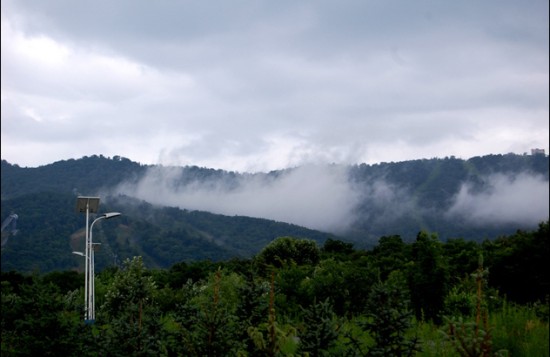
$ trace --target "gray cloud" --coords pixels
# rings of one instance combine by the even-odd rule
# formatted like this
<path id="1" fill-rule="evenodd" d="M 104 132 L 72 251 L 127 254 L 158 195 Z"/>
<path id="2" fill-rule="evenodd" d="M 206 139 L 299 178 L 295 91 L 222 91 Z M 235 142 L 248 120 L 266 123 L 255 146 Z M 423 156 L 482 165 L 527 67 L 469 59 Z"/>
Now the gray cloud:
<path id="1" fill-rule="evenodd" d="M 188 164 L 244 171 L 254 171 L 290 167 L 307 162 L 369 163 L 452 155 L 467 157 L 486 154 L 529 151 L 532 146 L 548 149 L 549 82 L 548 31 L 548 2 L 493 1 L 485 2 L 394 1 L 294 2 L 239 1 L 235 2 L 160 2 L 130 1 L 79 3 L 64 1 L 2 1 L 2 158 L 24 165 L 37 165 L 90 154 L 121 155 L 143 163 Z M 73 145 L 76 137 L 82 145 Z"/>

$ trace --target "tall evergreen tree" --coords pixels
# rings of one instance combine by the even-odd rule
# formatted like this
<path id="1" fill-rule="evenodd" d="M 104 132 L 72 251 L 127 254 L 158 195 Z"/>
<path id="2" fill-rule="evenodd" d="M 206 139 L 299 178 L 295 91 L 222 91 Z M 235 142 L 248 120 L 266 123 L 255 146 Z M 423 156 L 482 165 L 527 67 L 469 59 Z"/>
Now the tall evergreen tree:
<path id="1" fill-rule="evenodd" d="M 297 350 L 301 353 L 307 352 L 311 357 L 331 356 L 330 349 L 334 347 L 340 334 L 339 330 L 343 323 L 343 319 L 339 318 L 334 319 L 334 312 L 328 298 L 323 302 L 315 302 L 307 309 L 302 309 L 303 325 L 297 330 L 300 343 Z"/>
<path id="2" fill-rule="evenodd" d="M 421 342 L 418 337 L 410 338 L 406 336 L 407 331 L 412 327 L 411 318 L 413 313 L 408 307 L 409 302 L 405 298 L 403 291 L 397 286 L 379 283 L 372 287 L 366 307 L 367 315 L 370 319 L 366 321 L 357 321 L 356 324 L 373 337 L 375 342 L 374 346 L 367 347 L 365 342 L 348 332 L 346 335 L 350 341 L 346 344 L 350 347 L 346 356 L 382 356 L 386 357 L 393 356 L 399 357 L 410 356 L 414 356 L 416 352 L 422 351 L 420 346 Z"/>
<path id="3" fill-rule="evenodd" d="M 413 244 L 413 251 L 412 256 L 414 263 L 413 267 L 409 270 L 409 274 L 408 278 L 412 304 L 417 319 L 432 320 L 437 323 L 441 322 L 439 315 L 444 307 L 444 299 L 447 294 L 449 275 L 441 254 L 441 247 L 442 243 L 438 240 L 437 234 L 428 235 L 424 230 L 418 234 L 416 241 Z"/>

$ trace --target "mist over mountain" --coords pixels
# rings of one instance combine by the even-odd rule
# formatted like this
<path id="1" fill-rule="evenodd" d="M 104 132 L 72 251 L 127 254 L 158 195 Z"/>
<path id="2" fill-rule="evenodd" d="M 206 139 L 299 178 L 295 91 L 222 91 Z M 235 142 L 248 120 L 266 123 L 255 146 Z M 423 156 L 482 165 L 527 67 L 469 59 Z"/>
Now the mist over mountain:
<path id="1" fill-rule="evenodd" d="M 270 219 L 348 236 L 356 240 L 378 238 L 382 235 L 395 234 L 414 236 L 422 229 L 438 232 L 443 239 L 460 236 L 473 239 L 480 239 L 525 228 L 532 228 L 549 216 L 548 194 L 549 162 L 547 155 L 522 155 L 509 154 L 476 157 L 465 160 L 452 157 L 416 160 L 368 165 L 308 165 L 265 173 L 241 173 L 190 166 L 178 167 L 155 165 L 142 165 L 120 157 L 108 158 L 97 156 L 59 162 L 36 168 L 21 168 L 2 161 L 2 198 L 14 197 L 23 193 L 44 191 L 71 192 L 75 187 L 83 194 L 105 196 L 122 194 L 161 206 L 172 206 L 190 210 L 197 210 L 232 216 L 236 215 Z"/>
<path id="2" fill-rule="evenodd" d="M 353 222 L 353 209 L 360 202 L 361 194 L 350 185 L 348 178 L 349 168 L 341 166 L 317 166 L 309 165 L 270 174 L 233 174 L 210 177 L 196 177 L 189 181 L 189 168 L 152 166 L 137 182 L 124 182 L 114 189 L 114 193 L 121 193 L 159 205 L 177 206 L 186 209 L 206 211 L 227 215 L 237 215 L 264 218 L 301 225 L 309 228 L 342 233 Z"/>
<path id="3" fill-rule="evenodd" d="M 472 183 L 464 183 L 455 197 L 453 204 L 446 214 L 451 219 L 463 219 L 476 226 L 506 224 L 515 224 L 519 226 L 533 226 L 548 216 L 549 181 L 543 176 L 523 173 L 513 176 L 508 176 L 501 174 L 497 174 L 489 176 L 486 183 L 487 188 L 477 193 Z"/>
<path id="4" fill-rule="evenodd" d="M 197 168 L 152 166 L 137 180 L 121 183 L 113 191 L 135 197 L 160 205 L 168 205 L 229 215 L 240 215 L 265 218 L 301 225 L 310 228 L 328 231 L 357 239 L 375 239 L 382 235 L 397 234 L 414 236 L 422 229 L 443 233 L 442 238 L 463 236 L 474 239 L 494 236 L 504 232 L 512 232 L 519 228 L 530 228 L 548 217 L 548 158 L 543 155 L 523 156 L 508 154 L 462 160 L 454 158 L 420 160 L 374 165 L 307 165 L 271 173 L 243 174 L 225 172 L 202 176 L 197 174 Z"/>
<path id="5" fill-rule="evenodd" d="M 518 229 L 533 229 L 549 216 L 549 156 L 508 154 L 477 157 L 466 160 L 449 157 L 365 165 L 308 165 L 265 173 L 242 173 L 189 166 L 179 167 L 140 164 L 125 158 L 96 156 L 58 162 L 35 168 L 23 168 L 2 159 L 1 193 L 2 197 L 2 222 L 13 212 L 18 214 L 19 239 L 11 239 L 2 251 L 2 268 L 21 267 L 13 261 L 31 261 L 21 256 L 37 256 L 29 246 L 47 244 L 53 239 L 60 248 L 52 256 L 67 254 L 79 244 L 83 222 L 76 225 L 74 209 L 77 194 L 101 197 L 103 210 L 116 210 L 124 214 L 118 223 L 104 222 L 100 236 L 109 247 L 106 255 L 98 260 L 100 266 L 106 266 L 116 254 L 120 257 L 142 255 L 154 266 L 165 267 L 178 261 L 210 258 L 215 260 L 254 254 L 277 236 L 290 235 L 313 239 L 322 244 L 329 236 L 354 242 L 357 247 L 371 247 L 381 236 L 399 234 L 406 241 L 414 240 L 419 231 L 437 232 L 442 240 L 460 237 L 479 241 L 513 233 Z M 72 257 L 65 257 L 61 265 L 78 267 L 80 263 Z M 58 262 L 41 263 L 41 269 L 59 269 Z M 61 201 L 50 199 L 57 196 L 62 197 Z"/>

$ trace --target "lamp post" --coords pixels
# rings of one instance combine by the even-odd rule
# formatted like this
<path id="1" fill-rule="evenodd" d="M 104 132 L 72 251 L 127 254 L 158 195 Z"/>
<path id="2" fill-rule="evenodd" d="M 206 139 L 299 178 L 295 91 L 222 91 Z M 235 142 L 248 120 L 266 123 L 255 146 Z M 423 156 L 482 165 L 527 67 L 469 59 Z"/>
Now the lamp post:
<path id="1" fill-rule="evenodd" d="M 108 219 L 119 216 L 121 214 L 116 212 L 103 214 L 92 222 L 92 224 L 89 228 L 89 213 L 97 213 L 100 199 L 97 197 L 90 197 L 78 196 L 77 203 L 76 212 L 81 213 L 86 213 L 86 232 L 85 253 L 79 252 L 72 252 L 74 254 L 86 257 L 85 258 L 85 313 L 84 318 L 86 322 L 91 320 L 92 324 L 95 317 L 95 304 L 94 263 L 93 265 L 94 251 L 98 250 L 100 244 L 93 245 L 91 231 L 95 222 L 102 219 Z"/>
<path id="2" fill-rule="evenodd" d="M 90 246 L 89 252 L 90 250 L 90 280 L 91 278 L 90 286 L 88 302 L 88 307 L 89 311 L 90 311 L 88 315 L 92 322 L 92 324 L 95 319 L 95 281 L 94 276 L 95 270 L 94 265 L 95 267 L 95 253 L 99 250 L 101 243 L 93 243 L 92 235 L 93 231 L 92 228 L 95 223 L 100 220 L 113 218 L 122 215 L 117 212 L 113 212 L 109 213 L 106 213 L 95 219 L 92 223 L 90 227 L 90 238 L 89 242 Z"/>
<path id="3" fill-rule="evenodd" d="M 78 196 L 77 201 L 76 213 L 86 213 L 86 224 L 85 247 L 85 251 L 84 255 L 85 259 L 85 313 L 84 320 L 88 321 L 89 314 L 88 307 L 88 298 L 89 290 L 88 292 L 89 282 L 89 270 L 88 272 L 89 264 L 89 232 L 89 213 L 97 213 L 98 208 L 100 199 L 99 197 L 94 197 Z"/>

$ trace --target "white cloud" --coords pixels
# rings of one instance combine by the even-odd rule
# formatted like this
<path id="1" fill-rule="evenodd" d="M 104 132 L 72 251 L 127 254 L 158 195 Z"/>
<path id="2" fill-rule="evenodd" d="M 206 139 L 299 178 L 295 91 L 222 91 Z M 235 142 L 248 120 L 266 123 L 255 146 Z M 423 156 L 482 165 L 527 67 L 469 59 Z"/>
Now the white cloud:
<path id="1" fill-rule="evenodd" d="M 309 165 L 291 170 L 274 180 L 262 175 L 240 177 L 235 181 L 222 180 L 208 181 L 195 181 L 185 186 L 179 185 L 183 169 L 175 167 L 155 167 L 149 170 L 146 176 L 137 184 L 123 184 L 116 191 L 159 205 L 177 206 L 183 209 L 201 210 L 228 215 L 240 215 L 270 219 L 296 224 L 310 228 L 331 231 L 341 231 L 347 228 L 353 218 L 352 212 L 361 197 L 351 187 L 348 182 L 346 168 L 339 166 L 327 166 Z"/>
<path id="2" fill-rule="evenodd" d="M 549 219 L 549 203 L 548 199 L 550 194 L 548 182 L 542 177 L 523 173 L 514 177 L 501 175 L 493 175 L 487 180 L 490 190 L 479 193 L 473 193 L 471 187 L 466 184 L 462 186 L 454 204 L 448 212 L 449 217 L 457 216 L 461 217 L 472 223 L 479 225 L 489 225 L 507 223 L 535 226 L 538 222 Z"/>
<path id="3" fill-rule="evenodd" d="M 131 196 L 162 206 L 176 206 L 182 209 L 207 211 L 231 216 L 238 215 L 270 219 L 341 234 L 349 233 L 349 229 L 358 223 L 364 225 L 370 230 L 387 227 L 405 217 L 430 217 L 443 221 L 447 219 L 452 223 L 463 221 L 473 225 L 533 227 L 539 222 L 549 218 L 549 184 L 543 177 L 522 173 L 514 176 L 494 175 L 487 177 L 483 191 L 474 191 L 470 184 L 463 184 L 452 205 L 446 212 L 437 211 L 433 208 L 420 206 L 408 188 L 390 184 L 382 177 L 362 177 L 363 181 L 354 183 L 349 176 L 349 166 L 339 165 L 305 165 L 300 167 L 279 172 L 277 177 L 264 174 L 235 174 L 209 171 L 212 176 L 206 176 L 206 171 L 200 169 L 200 177 L 194 177 L 192 168 L 154 166 L 149 168 L 145 176 L 136 183 L 124 183 L 113 191 Z"/>

